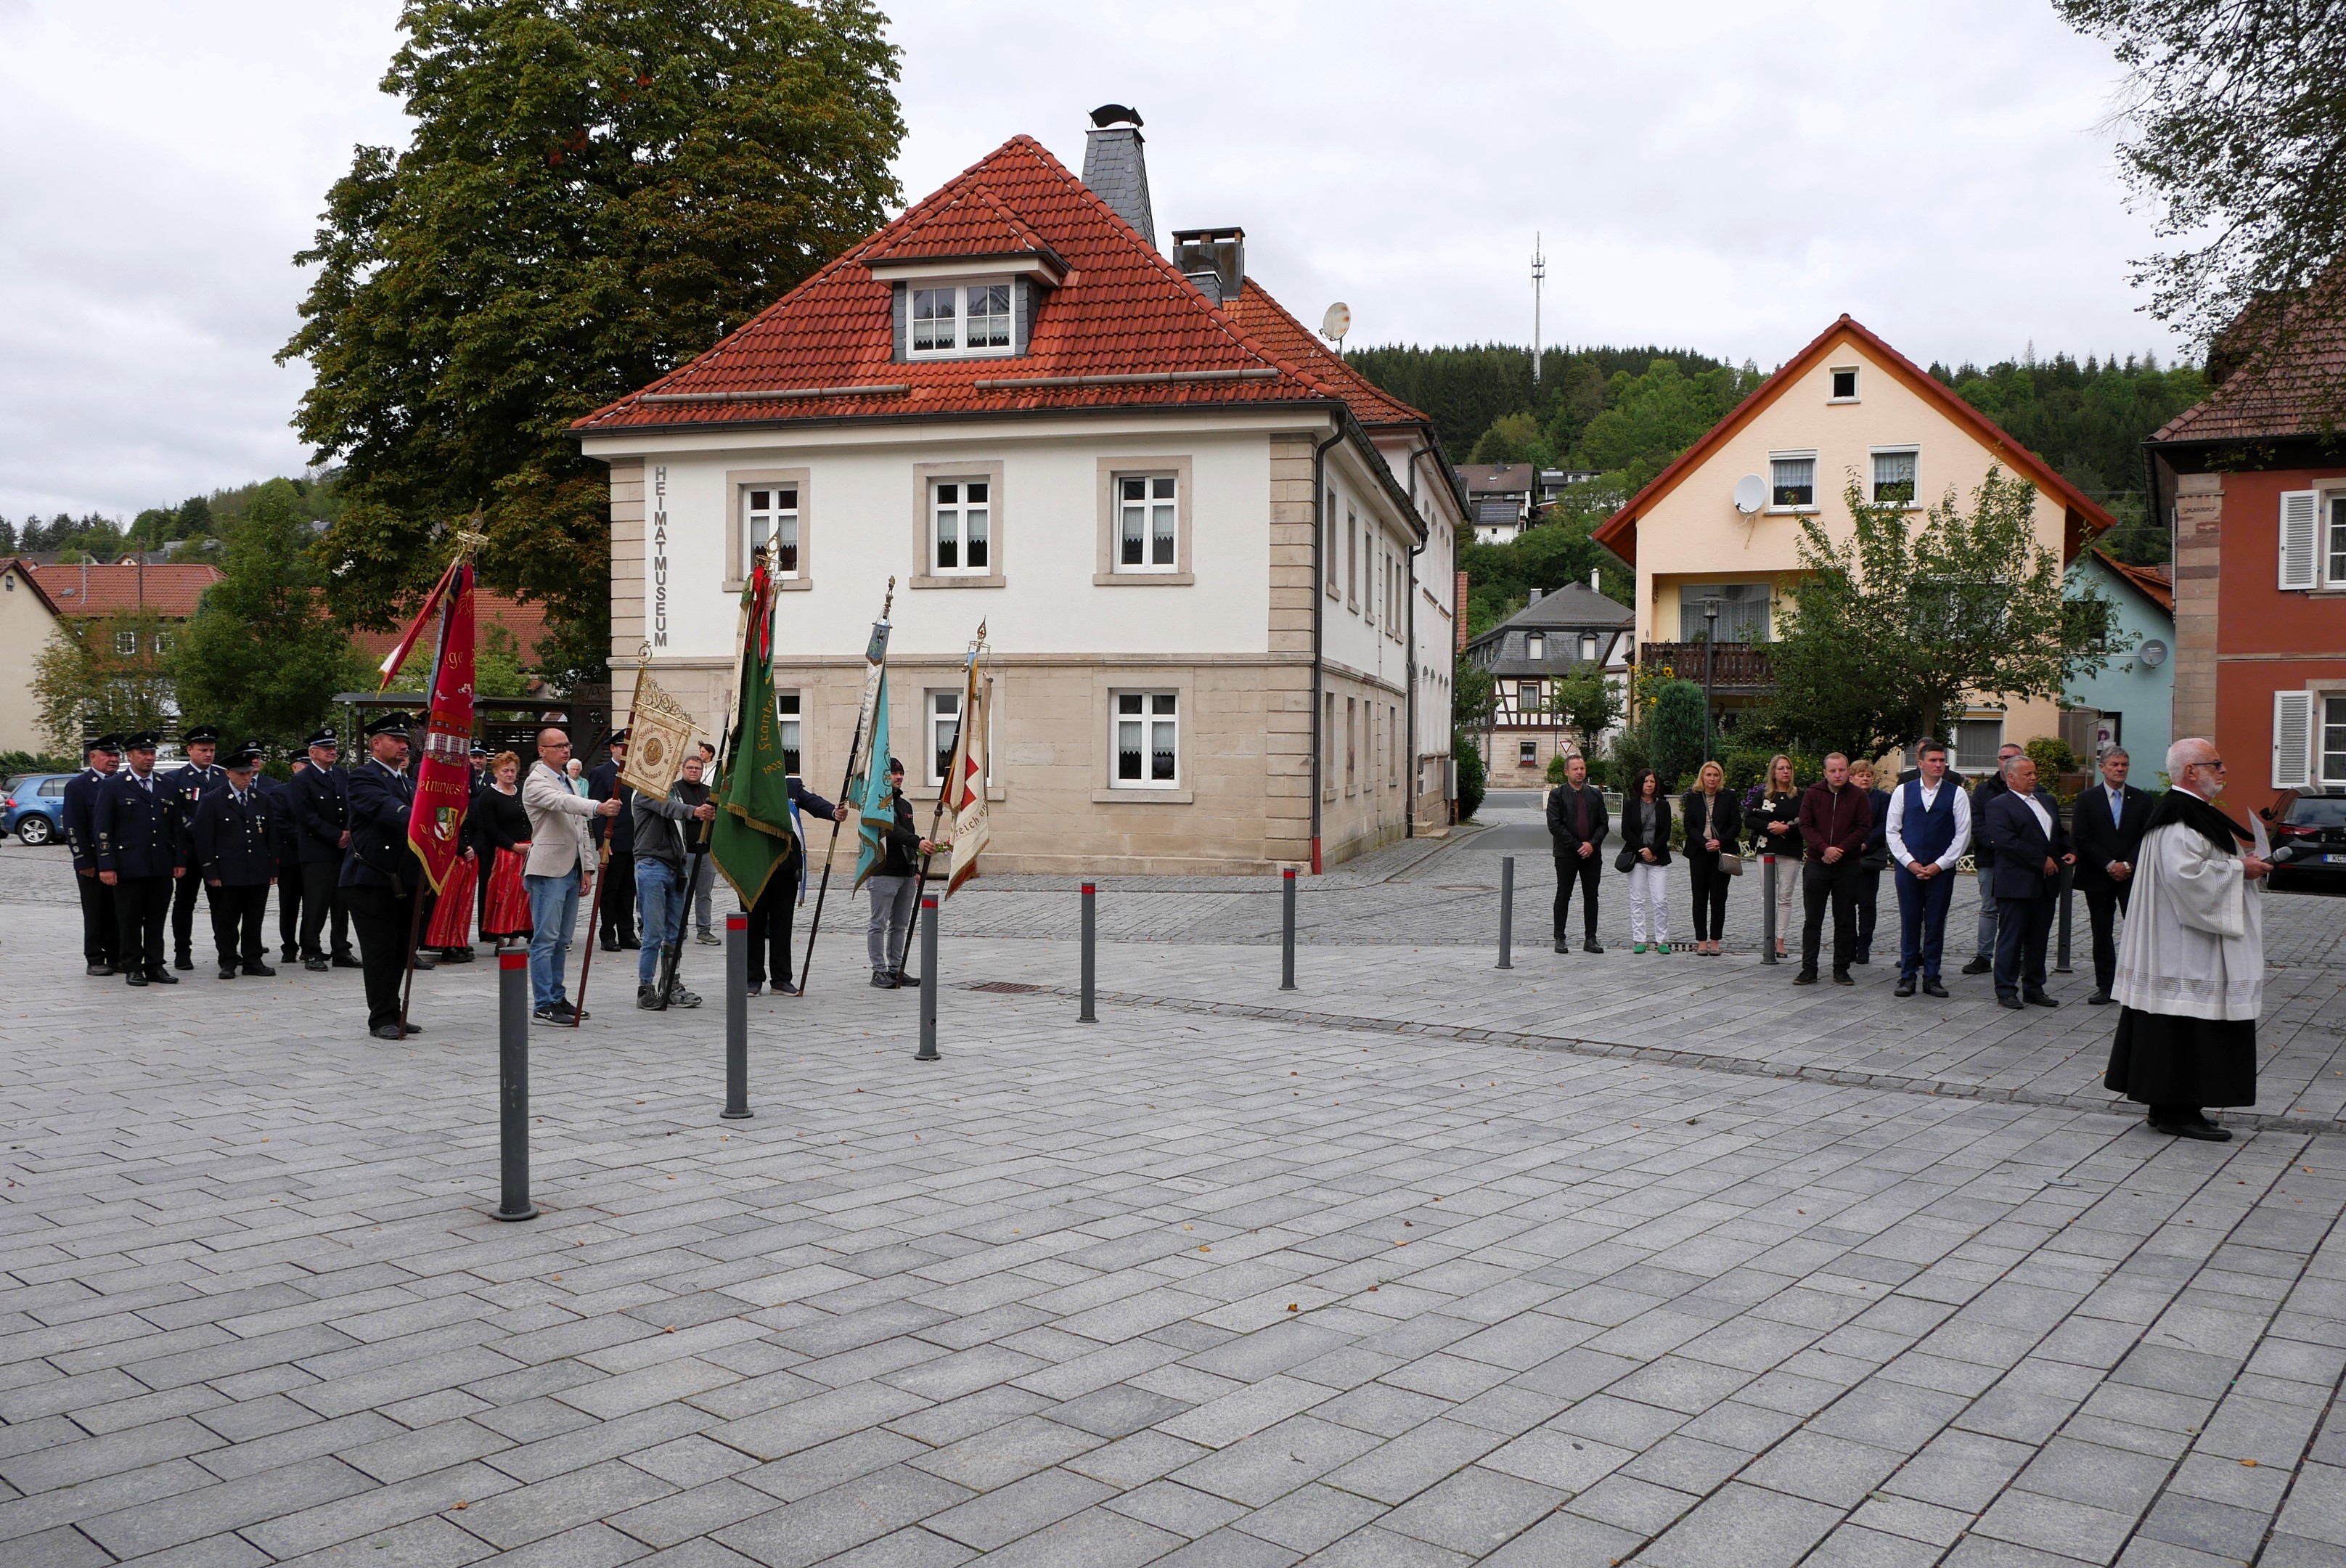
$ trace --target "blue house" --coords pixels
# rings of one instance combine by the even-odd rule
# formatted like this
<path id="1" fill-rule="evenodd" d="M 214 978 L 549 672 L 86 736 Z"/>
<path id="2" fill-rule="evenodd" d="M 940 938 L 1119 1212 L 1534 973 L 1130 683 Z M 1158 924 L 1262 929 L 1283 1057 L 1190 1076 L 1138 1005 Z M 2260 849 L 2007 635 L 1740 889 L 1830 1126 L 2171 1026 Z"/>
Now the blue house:
<path id="1" fill-rule="evenodd" d="M 2135 766 L 2135 781 L 2154 789 L 2169 743 L 2174 672 L 2174 600 L 2170 565 L 2141 566 L 2117 562 L 2096 549 L 2080 554 L 2071 575 L 2073 582 L 2092 582 L 2115 606 L 2115 627 L 2125 635 L 2114 639 L 2127 651 L 2115 656 L 2100 674 L 2074 680 L 2066 695 L 2062 738 L 2089 763 L 2109 746 L 2123 746 Z"/>

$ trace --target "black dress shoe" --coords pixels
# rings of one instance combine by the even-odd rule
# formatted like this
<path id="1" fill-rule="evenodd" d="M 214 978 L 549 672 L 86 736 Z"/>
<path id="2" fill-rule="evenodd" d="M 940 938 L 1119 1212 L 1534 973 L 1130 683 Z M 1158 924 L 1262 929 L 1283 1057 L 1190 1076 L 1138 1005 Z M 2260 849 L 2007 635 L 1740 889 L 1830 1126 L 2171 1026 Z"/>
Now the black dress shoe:
<path id="1" fill-rule="evenodd" d="M 2089 1005 L 2106 1005 L 2112 1003 L 2113 998 L 2106 992 L 2097 990 L 2086 998 Z"/>
<path id="2" fill-rule="evenodd" d="M 148 979 L 152 983 L 175 985 L 179 983 L 178 976 L 168 970 L 158 968 L 148 972 Z"/>
<path id="3" fill-rule="evenodd" d="M 1908 998 L 1915 995 L 1917 987 L 1915 978 L 1911 975 L 1901 976 L 1892 993 L 1899 998 Z"/>
<path id="4" fill-rule="evenodd" d="M 918 988 L 921 983 L 920 976 L 907 973 L 900 970 L 894 972 L 893 978 L 898 988 Z"/>
<path id="5" fill-rule="evenodd" d="M 473 962 L 475 955 L 469 947 L 454 947 L 441 950 L 438 955 L 438 962 L 454 964 Z"/>
<path id="6" fill-rule="evenodd" d="M 2025 1004 L 2019 997 L 2014 994 L 1999 993 L 1997 999 L 1999 1005 L 2005 1008 L 2017 1011 L 2024 1010 Z"/>
<path id="7" fill-rule="evenodd" d="M 303 968 L 308 971 L 320 972 L 328 972 L 332 966 L 326 958 L 320 956 L 303 960 Z"/>
<path id="8" fill-rule="evenodd" d="M 137 987 L 143 987 L 148 984 L 149 981 L 145 973 L 136 971 L 130 971 L 125 976 L 127 985 Z"/>
<path id="9" fill-rule="evenodd" d="M 103 963 L 92 963 L 86 966 L 86 972 L 88 976 L 98 977 L 108 977 L 117 973 L 117 969 L 113 965 Z"/>
<path id="10" fill-rule="evenodd" d="M 1795 975 L 1792 984 L 1805 986 L 1819 984 L 1819 976 L 1814 971 L 1803 971 Z"/>
<path id="11" fill-rule="evenodd" d="M 243 965 L 243 972 L 249 976 L 262 977 L 273 977 L 276 972 L 275 968 L 264 962 L 251 962 Z"/>
<path id="12" fill-rule="evenodd" d="M 191 955 L 183 953 L 174 957 L 173 965 L 175 969 L 184 972 L 191 972 L 194 966 Z"/>
<path id="13" fill-rule="evenodd" d="M 236 979 L 239 972 L 235 965 L 225 965 L 219 969 L 218 978 L 224 981 Z"/>
<path id="14" fill-rule="evenodd" d="M 776 985 L 775 990 L 777 994 L 796 997 L 803 996 L 803 986 L 786 983 Z"/>
<path id="15" fill-rule="evenodd" d="M 2202 1115 L 2195 1115 L 2189 1118 L 2163 1119 L 2153 1116 L 2147 1120 L 2152 1130 L 2167 1135 L 2202 1141 L 2219 1142 L 2231 1141 L 2232 1135 L 2229 1130 L 2209 1121 Z"/>
<path id="16" fill-rule="evenodd" d="M 1925 995 L 1940 998 L 1947 998 L 1950 994 L 1937 978 L 1925 978 L 1921 988 Z"/>
<path id="17" fill-rule="evenodd" d="M 363 966 L 357 958 L 348 952 L 338 952 L 332 955 L 330 962 L 331 967 L 340 969 L 358 969 Z"/>
<path id="18" fill-rule="evenodd" d="M 619 948 L 624 951 L 640 951 L 642 943 L 638 937 L 631 935 L 624 935 L 619 940 Z"/>
<path id="19" fill-rule="evenodd" d="M 872 988 L 884 989 L 898 989 L 898 983 L 891 975 L 881 972 L 874 972 L 871 977 L 870 984 Z"/>
<path id="20" fill-rule="evenodd" d="M 372 1037 L 382 1040 L 397 1042 L 403 1038 L 399 1025 L 394 1023 L 372 1027 L 370 1032 Z"/>
<path id="21" fill-rule="evenodd" d="M 1583 952 L 1593 954 L 1601 954 L 1605 952 L 1605 948 L 1594 940 L 1590 939 L 1583 943 Z"/>
<path id="22" fill-rule="evenodd" d="M 1963 967 L 1960 972 L 1967 976 L 1974 976 L 1992 972 L 1994 966 L 1992 959 L 1975 958 Z"/>
<path id="23" fill-rule="evenodd" d="M 1833 973 L 1832 980 L 1834 984 L 1841 986 L 1853 986 L 1855 983 L 1852 977 L 1844 972 Z"/>
<path id="24" fill-rule="evenodd" d="M 280 963 L 290 965 L 299 961 L 299 955 L 298 949 L 288 947 L 280 951 Z"/>
<path id="25" fill-rule="evenodd" d="M 620 943 L 615 935 L 606 934 L 600 939 L 601 950 L 611 953 L 621 951 Z"/>
<path id="26" fill-rule="evenodd" d="M 2024 993 L 2024 1000 L 2027 1004 L 2047 1008 L 2054 1008 L 2059 1005 L 2058 1002 L 2043 990 L 2029 990 Z"/>
<path id="27" fill-rule="evenodd" d="M 1561 954 L 1569 952 L 1571 947 L 1567 940 L 1558 939 L 1554 942 L 1553 948 L 1555 952 Z"/>

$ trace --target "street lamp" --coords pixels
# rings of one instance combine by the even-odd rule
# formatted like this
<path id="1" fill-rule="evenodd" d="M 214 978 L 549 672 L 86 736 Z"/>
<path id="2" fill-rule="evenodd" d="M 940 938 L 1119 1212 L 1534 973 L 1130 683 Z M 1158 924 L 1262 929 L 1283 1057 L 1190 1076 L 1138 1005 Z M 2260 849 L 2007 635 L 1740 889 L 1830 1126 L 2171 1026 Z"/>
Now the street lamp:
<path id="1" fill-rule="evenodd" d="M 1722 601 L 1716 597 L 1708 597 L 1700 601 L 1706 623 L 1704 673 L 1705 717 L 1704 758 L 1705 762 L 1712 760 L 1712 689 L 1717 626 Z"/>

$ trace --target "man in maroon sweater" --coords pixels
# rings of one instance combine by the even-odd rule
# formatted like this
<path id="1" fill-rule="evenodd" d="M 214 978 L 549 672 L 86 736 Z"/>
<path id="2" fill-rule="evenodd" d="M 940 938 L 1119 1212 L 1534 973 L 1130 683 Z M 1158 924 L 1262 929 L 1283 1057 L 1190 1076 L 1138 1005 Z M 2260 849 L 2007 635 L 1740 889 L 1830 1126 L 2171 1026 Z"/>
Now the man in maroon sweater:
<path id="1" fill-rule="evenodd" d="M 1870 834 L 1872 812 L 1869 793 L 1851 784 L 1849 760 L 1838 751 L 1825 758 L 1823 779 L 1803 793 L 1798 821 L 1808 851 L 1802 867 L 1805 915 L 1801 966 L 1793 983 L 1816 984 L 1821 926 L 1829 903 L 1833 923 L 1833 982 L 1840 985 L 1854 984 L 1849 972 L 1853 958 L 1855 898 L 1859 860 Z"/>

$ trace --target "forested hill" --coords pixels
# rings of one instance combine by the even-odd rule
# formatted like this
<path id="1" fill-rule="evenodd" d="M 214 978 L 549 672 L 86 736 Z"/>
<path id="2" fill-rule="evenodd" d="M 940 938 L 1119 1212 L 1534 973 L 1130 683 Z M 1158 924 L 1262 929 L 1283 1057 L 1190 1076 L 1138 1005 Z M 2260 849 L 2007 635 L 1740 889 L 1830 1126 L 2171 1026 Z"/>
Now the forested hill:
<path id="1" fill-rule="evenodd" d="M 1734 366 L 1692 351 L 1653 348 L 1559 348 L 1544 351 L 1535 385 L 1528 350 L 1489 344 L 1451 348 L 1388 347 L 1352 351 L 1347 360 L 1370 380 L 1430 414 L 1454 461 L 1525 462 L 1602 473 L 1606 479 L 1591 489 L 1625 496 L 1692 443 L 1763 379 L 1755 365 Z M 2038 360 L 2033 355 L 1988 366 L 1933 364 L 1930 372 L 2111 511 L 2122 525 L 2109 544 L 2124 558 L 2150 562 L 2166 557 L 2165 530 L 2143 519 L 2141 441 L 2205 393 L 2205 382 L 2195 366 L 2162 367 L 2155 356 Z"/>

